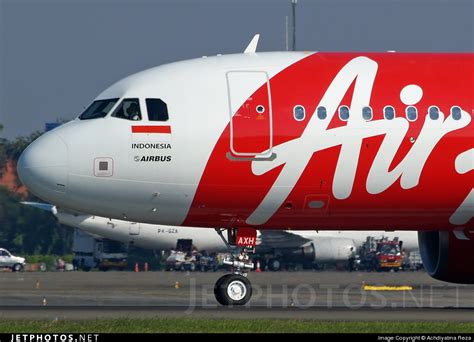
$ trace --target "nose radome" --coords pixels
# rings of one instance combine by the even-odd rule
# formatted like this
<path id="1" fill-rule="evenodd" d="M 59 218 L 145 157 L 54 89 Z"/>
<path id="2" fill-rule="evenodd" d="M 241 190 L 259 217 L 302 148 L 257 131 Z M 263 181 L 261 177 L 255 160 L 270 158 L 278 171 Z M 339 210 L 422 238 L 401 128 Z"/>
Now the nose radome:
<path id="1" fill-rule="evenodd" d="M 42 199 L 51 203 L 55 203 L 63 197 L 66 191 L 67 186 L 68 164 L 68 150 L 64 141 L 54 132 L 50 132 L 39 138 L 27 147 L 20 157 L 17 166 L 17 172 L 22 183 L 34 194 Z"/>

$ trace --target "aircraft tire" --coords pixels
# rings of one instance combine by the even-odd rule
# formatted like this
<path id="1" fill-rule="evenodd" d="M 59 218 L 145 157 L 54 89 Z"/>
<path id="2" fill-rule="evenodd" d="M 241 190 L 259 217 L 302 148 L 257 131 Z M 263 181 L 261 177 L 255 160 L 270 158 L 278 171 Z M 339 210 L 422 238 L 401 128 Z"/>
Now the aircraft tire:
<path id="1" fill-rule="evenodd" d="M 215 297 L 218 302 L 222 305 L 228 306 L 231 305 L 244 305 L 250 300 L 252 293 L 252 287 L 250 281 L 245 277 L 241 275 L 237 274 L 228 274 L 218 279 L 215 285 L 214 290 Z"/>

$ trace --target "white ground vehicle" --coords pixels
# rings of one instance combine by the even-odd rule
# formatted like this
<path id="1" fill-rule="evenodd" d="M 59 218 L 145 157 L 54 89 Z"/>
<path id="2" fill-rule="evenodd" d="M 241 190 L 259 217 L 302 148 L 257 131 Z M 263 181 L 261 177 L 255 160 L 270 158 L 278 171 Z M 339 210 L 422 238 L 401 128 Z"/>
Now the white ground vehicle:
<path id="1" fill-rule="evenodd" d="M 166 269 L 171 271 L 172 270 L 192 271 L 196 271 L 196 259 L 195 255 L 181 251 L 172 251 L 170 255 L 166 260 Z"/>
<path id="2" fill-rule="evenodd" d="M 127 266 L 127 257 L 126 246 L 119 242 L 109 240 L 99 237 L 95 237 L 75 228 L 73 247 L 74 258 L 73 263 L 76 269 L 88 271 L 94 268 L 104 271 L 111 270 L 109 269 L 124 270 Z"/>
<path id="3" fill-rule="evenodd" d="M 25 258 L 12 255 L 8 250 L 1 248 L 0 249 L 0 267 L 5 268 L 3 267 L 10 268 L 16 272 L 23 270 L 25 263 Z"/>

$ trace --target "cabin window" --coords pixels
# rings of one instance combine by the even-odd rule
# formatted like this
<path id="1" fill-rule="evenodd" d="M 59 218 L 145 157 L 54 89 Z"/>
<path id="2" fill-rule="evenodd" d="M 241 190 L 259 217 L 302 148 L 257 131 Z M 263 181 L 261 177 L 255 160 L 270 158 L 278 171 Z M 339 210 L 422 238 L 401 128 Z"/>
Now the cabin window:
<path id="1" fill-rule="evenodd" d="M 123 100 L 112 114 L 112 117 L 114 117 L 128 120 L 139 121 L 142 119 L 139 102 L 138 98 L 129 98 Z"/>
<path id="2" fill-rule="evenodd" d="M 413 106 L 408 106 L 406 109 L 406 116 L 409 121 L 413 121 L 417 120 L 418 113 L 417 112 L 417 108 Z"/>
<path id="3" fill-rule="evenodd" d="M 461 112 L 461 108 L 458 106 L 453 106 L 451 109 L 451 114 L 454 120 L 460 120 L 462 115 Z"/>
<path id="4" fill-rule="evenodd" d="M 326 107 L 322 106 L 319 106 L 317 109 L 317 117 L 322 120 L 326 119 L 327 115 L 327 112 Z"/>
<path id="5" fill-rule="evenodd" d="M 439 117 L 439 108 L 435 106 L 431 106 L 428 111 L 430 119 L 435 120 L 437 120 Z"/>
<path id="6" fill-rule="evenodd" d="M 167 105 L 165 102 L 160 99 L 146 99 L 146 104 L 148 113 L 148 117 L 150 121 L 167 121 L 169 120 L 169 116 L 168 112 Z"/>
<path id="7" fill-rule="evenodd" d="M 372 120 L 373 116 L 372 108 L 368 106 L 366 106 L 362 108 L 362 116 L 365 121 L 369 121 Z"/>
<path id="8" fill-rule="evenodd" d="M 349 107 L 345 106 L 341 106 L 340 108 L 339 106 L 339 116 L 340 120 L 345 121 L 347 121 L 348 120 L 350 115 L 349 112 Z"/>
<path id="9" fill-rule="evenodd" d="M 387 120 L 393 120 L 395 117 L 395 109 L 391 106 L 388 106 L 384 107 L 384 118 Z"/>
<path id="10" fill-rule="evenodd" d="M 293 108 L 293 115 L 295 120 L 300 121 L 304 120 L 305 116 L 305 109 L 303 106 L 299 105 L 298 105 Z"/>
<path id="11" fill-rule="evenodd" d="M 91 119 L 102 118 L 106 116 L 114 106 L 119 99 L 115 98 L 113 99 L 107 99 L 94 101 L 79 117 L 80 120 L 87 120 Z"/>

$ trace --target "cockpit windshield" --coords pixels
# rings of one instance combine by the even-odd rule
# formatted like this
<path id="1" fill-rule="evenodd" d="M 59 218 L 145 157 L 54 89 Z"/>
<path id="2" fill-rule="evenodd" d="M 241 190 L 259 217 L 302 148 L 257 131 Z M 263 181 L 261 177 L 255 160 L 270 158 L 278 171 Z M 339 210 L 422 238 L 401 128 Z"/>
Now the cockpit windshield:
<path id="1" fill-rule="evenodd" d="M 105 117 L 108 113 L 114 106 L 119 99 L 115 98 L 113 99 L 97 100 L 92 103 L 79 117 L 80 120 L 85 120 L 92 119 L 101 118 Z"/>
<path id="2" fill-rule="evenodd" d="M 393 244 L 384 244 L 380 246 L 379 245 L 378 251 L 384 254 L 392 254 L 394 255 L 400 252 L 399 245 Z"/>

